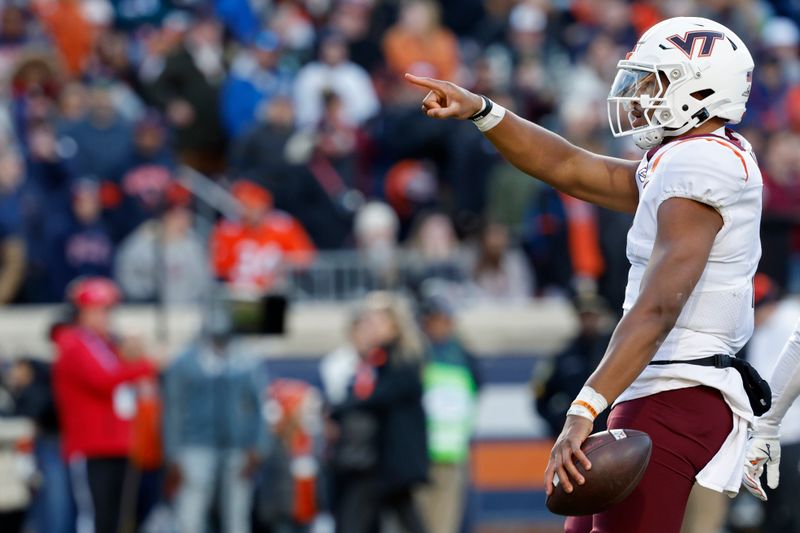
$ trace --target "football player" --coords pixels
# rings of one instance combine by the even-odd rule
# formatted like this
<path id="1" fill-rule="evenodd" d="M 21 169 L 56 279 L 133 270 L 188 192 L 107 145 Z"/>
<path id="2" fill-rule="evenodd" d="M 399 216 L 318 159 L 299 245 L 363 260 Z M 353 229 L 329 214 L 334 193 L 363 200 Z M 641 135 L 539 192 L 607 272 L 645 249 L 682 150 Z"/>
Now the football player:
<path id="1" fill-rule="evenodd" d="M 766 469 L 767 485 L 773 489 L 777 488 L 779 481 L 779 466 L 781 454 L 780 441 L 780 424 L 788 409 L 800 394 L 800 320 L 798 322 L 793 333 L 785 345 L 779 357 L 770 380 L 773 401 L 770 410 L 756 420 L 748 444 L 743 478 L 742 483 L 751 493 L 763 501 L 767 501 L 767 496 L 761 484 L 761 477 Z"/>
<path id="2" fill-rule="evenodd" d="M 748 428 L 757 407 L 744 388 L 741 361 L 732 356 L 746 343 L 753 330 L 752 281 L 760 255 L 759 227 L 762 199 L 762 178 L 748 142 L 725 126 L 740 122 L 749 96 L 754 62 L 744 42 L 727 27 L 705 18 L 683 17 L 665 20 L 647 30 L 627 57 L 621 61 L 608 98 L 609 121 L 614 136 L 630 136 L 646 153 L 639 163 L 591 153 L 516 115 L 488 99 L 445 81 L 406 75 L 411 82 L 429 90 L 421 107 L 430 118 L 471 119 L 507 160 L 525 172 L 570 195 L 610 209 L 635 213 L 626 248 L 631 266 L 622 319 L 615 330 L 605 356 L 574 401 L 562 431 L 553 448 L 545 474 L 546 490 L 550 494 L 556 474 L 567 492 L 585 481 L 575 465 L 577 459 L 587 470 L 592 466 L 579 447 L 592 430 L 594 419 L 612 403 L 608 427 L 644 430 L 653 440 L 652 458 L 640 484 L 625 501 L 595 516 L 567 518 L 567 532 L 619 532 L 678 533 L 687 499 L 694 482 L 717 491 L 736 493 L 740 484 Z"/>

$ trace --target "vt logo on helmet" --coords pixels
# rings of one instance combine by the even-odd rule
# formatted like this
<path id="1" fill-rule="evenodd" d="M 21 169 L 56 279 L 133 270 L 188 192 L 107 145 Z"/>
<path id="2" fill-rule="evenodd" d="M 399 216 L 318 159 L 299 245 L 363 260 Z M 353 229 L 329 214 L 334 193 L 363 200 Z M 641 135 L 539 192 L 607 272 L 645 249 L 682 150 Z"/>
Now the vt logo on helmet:
<path id="1" fill-rule="evenodd" d="M 702 42 L 699 57 L 705 57 L 710 56 L 713 50 L 716 40 L 724 38 L 724 33 L 715 31 L 690 31 L 682 38 L 675 34 L 667 39 L 684 52 L 689 59 L 693 58 L 694 46 L 698 41 Z"/>
<path id="2" fill-rule="evenodd" d="M 719 117 L 732 124 L 740 122 L 749 96 L 754 62 L 746 46 L 736 34 L 726 27 L 709 19 L 694 17 L 676 17 L 658 23 L 645 32 L 632 51 L 618 63 L 618 72 L 608 97 L 608 113 L 611 130 L 615 137 L 632 135 L 638 147 L 648 149 L 659 145 L 665 137 L 681 135 L 714 117 Z"/>

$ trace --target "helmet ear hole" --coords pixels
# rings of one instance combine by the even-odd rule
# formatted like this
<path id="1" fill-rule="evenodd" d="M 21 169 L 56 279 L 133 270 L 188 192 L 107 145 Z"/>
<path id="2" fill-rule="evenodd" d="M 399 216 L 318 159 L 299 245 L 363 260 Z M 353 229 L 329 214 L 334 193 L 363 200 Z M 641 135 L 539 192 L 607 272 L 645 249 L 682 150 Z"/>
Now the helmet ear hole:
<path id="1" fill-rule="evenodd" d="M 689 107 L 689 106 L 685 104 L 682 106 L 682 110 L 684 111 L 688 111 Z"/>
<path id="2" fill-rule="evenodd" d="M 708 88 L 710 89 L 705 89 L 693 92 L 689 95 L 700 101 L 705 99 L 714 94 L 715 94 L 715 90 Z"/>

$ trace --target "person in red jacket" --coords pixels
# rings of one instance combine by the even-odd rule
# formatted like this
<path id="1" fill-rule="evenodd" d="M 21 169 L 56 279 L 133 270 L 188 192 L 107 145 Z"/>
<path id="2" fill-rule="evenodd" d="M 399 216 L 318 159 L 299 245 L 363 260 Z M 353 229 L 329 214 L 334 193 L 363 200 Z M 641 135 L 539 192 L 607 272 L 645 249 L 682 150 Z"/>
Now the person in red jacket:
<path id="1" fill-rule="evenodd" d="M 134 338 L 117 340 L 110 332 L 110 313 L 121 297 L 115 283 L 105 277 L 77 279 L 68 289 L 68 300 L 72 309 L 71 320 L 54 328 L 52 334 L 57 350 L 53 371 L 53 383 L 56 405 L 63 434 L 63 451 L 68 462 L 78 510 L 78 532 L 116 533 L 119 527 L 123 488 L 128 467 L 128 459 L 131 443 L 131 422 L 135 409 L 135 383 L 139 380 L 152 377 L 156 372 L 155 366 L 144 357 L 141 341 Z"/>
<path id="2" fill-rule="evenodd" d="M 301 223 L 287 213 L 274 209 L 272 195 L 265 189 L 252 181 L 238 180 L 231 188 L 231 193 L 240 204 L 240 219 L 236 221 L 223 220 L 215 228 L 211 236 L 211 252 L 213 268 L 216 276 L 238 289 L 265 291 L 273 287 L 280 278 L 281 267 L 286 265 L 305 266 L 313 261 L 316 248 Z"/>

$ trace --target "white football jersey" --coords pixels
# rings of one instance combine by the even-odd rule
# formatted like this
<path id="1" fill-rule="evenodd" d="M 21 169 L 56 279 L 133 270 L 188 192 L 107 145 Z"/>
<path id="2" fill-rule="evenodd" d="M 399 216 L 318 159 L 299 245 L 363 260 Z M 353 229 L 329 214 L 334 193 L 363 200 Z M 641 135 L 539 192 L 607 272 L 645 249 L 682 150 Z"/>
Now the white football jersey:
<path id="1" fill-rule="evenodd" d="M 639 191 L 639 203 L 627 241 L 627 255 L 631 264 L 624 306 L 625 313 L 636 303 L 656 238 L 658 207 L 669 198 L 687 198 L 709 205 L 717 210 L 723 218 L 723 226 L 714 241 L 706 268 L 684 307 L 673 329 L 657 350 L 653 360 L 690 360 L 718 354 L 736 354 L 750 338 L 753 330 L 753 278 L 761 253 L 759 232 L 762 202 L 762 177 L 749 143 L 738 134 L 721 128 L 712 134 L 682 137 L 648 152 L 637 169 L 636 178 Z M 698 483 L 715 490 L 736 492 L 740 482 L 741 466 L 735 463 L 743 456 L 747 424 L 754 418 L 739 375 L 735 370 L 679 364 L 647 367 L 631 386 L 618 398 L 619 402 L 681 388 L 704 385 L 720 390 L 734 414 L 734 430 L 720 453 L 698 477 Z"/>

